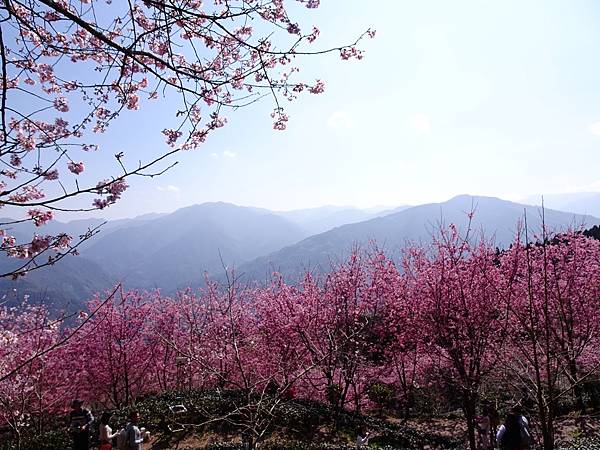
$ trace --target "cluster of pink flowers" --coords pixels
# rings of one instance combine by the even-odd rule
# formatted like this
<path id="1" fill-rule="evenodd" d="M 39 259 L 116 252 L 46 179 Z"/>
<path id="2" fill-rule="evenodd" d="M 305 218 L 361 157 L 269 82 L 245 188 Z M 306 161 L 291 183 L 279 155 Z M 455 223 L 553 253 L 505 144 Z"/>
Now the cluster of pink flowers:
<path id="1" fill-rule="evenodd" d="M 161 132 L 167 137 L 166 141 L 167 145 L 172 146 L 174 146 L 179 138 L 182 136 L 182 132 L 177 130 L 167 129 L 165 129 Z"/>
<path id="2" fill-rule="evenodd" d="M 287 27 L 287 29 L 288 33 L 293 34 L 298 34 L 298 36 L 301 32 L 299 25 L 296 23 L 292 23 L 290 22 Z"/>
<path id="3" fill-rule="evenodd" d="M 26 253 L 23 257 L 25 258 L 36 255 L 48 249 L 52 241 L 52 236 L 43 236 L 35 235 L 30 245 L 26 249 Z"/>
<path id="4" fill-rule="evenodd" d="M 352 47 L 347 47 L 340 50 L 340 56 L 343 60 L 356 59 L 361 60 L 363 57 L 363 52 L 355 47 L 356 46 L 350 46 Z"/>
<path id="5" fill-rule="evenodd" d="M 282 131 L 286 129 L 289 118 L 282 110 L 280 107 L 279 109 L 276 109 L 272 114 L 271 112 L 271 117 L 276 119 L 272 127 L 276 130 Z"/>
<path id="6" fill-rule="evenodd" d="M 34 186 L 28 185 L 23 187 L 19 192 L 9 195 L 9 201 L 17 203 L 22 203 L 24 204 L 30 201 L 43 199 L 46 195 L 41 190 Z"/>
<path id="7" fill-rule="evenodd" d="M 93 202 L 93 206 L 98 209 L 103 209 L 110 205 L 115 203 L 121 196 L 124 191 L 129 187 L 124 179 L 118 179 L 111 182 L 108 180 L 103 180 L 97 184 L 96 191 L 99 194 L 106 195 L 106 198 L 96 198 Z"/>
<path id="8" fill-rule="evenodd" d="M 43 173 L 43 178 L 46 180 L 55 180 L 59 179 L 59 173 L 57 169 L 50 169 L 52 170 L 47 170 L 47 171 Z"/>
<path id="9" fill-rule="evenodd" d="M 85 167 L 83 162 L 79 162 L 69 161 L 67 165 L 70 172 L 75 173 L 73 174 L 78 175 L 84 171 Z"/>
<path id="10" fill-rule="evenodd" d="M 53 219 L 54 216 L 52 211 L 42 211 L 36 208 L 28 210 L 28 215 L 34 222 L 37 227 L 41 226 Z"/>
<path id="11" fill-rule="evenodd" d="M 65 113 L 69 111 L 69 108 L 66 97 L 59 96 L 54 99 L 54 107 L 59 111 Z"/>
<path id="12" fill-rule="evenodd" d="M 324 92 L 325 88 L 325 83 L 321 80 L 316 80 L 316 83 L 308 88 L 309 92 L 313 94 L 319 94 Z"/>
<path id="13" fill-rule="evenodd" d="M 307 36 L 307 40 L 309 43 L 313 43 L 318 37 L 320 34 L 320 30 L 316 27 L 313 26 L 312 32 L 308 35 Z"/>

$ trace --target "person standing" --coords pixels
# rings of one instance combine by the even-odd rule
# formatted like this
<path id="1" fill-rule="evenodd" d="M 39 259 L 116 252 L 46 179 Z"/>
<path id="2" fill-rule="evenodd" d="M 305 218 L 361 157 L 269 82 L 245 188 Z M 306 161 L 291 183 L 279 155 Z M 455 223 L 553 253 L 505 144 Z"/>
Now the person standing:
<path id="1" fill-rule="evenodd" d="M 89 450 L 90 427 L 94 419 L 90 410 L 83 408 L 84 401 L 80 399 L 74 399 L 71 404 L 71 409 L 69 417 L 69 432 L 72 438 L 74 450 Z"/>
<path id="2" fill-rule="evenodd" d="M 477 418 L 477 428 L 479 436 L 480 445 L 479 446 L 480 449 L 485 450 L 492 448 L 491 431 L 491 421 L 489 409 L 486 405 L 482 409 L 482 416 Z"/>
<path id="3" fill-rule="evenodd" d="M 126 427 L 126 448 L 132 450 L 142 450 L 142 444 L 149 439 L 149 433 L 143 428 L 139 428 L 139 424 L 140 416 L 139 412 L 134 410 L 130 414 L 130 421 Z"/>
<path id="4" fill-rule="evenodd" d="M 496 447 L 496 437 L 498 429 L 500 423 L 499 414 L 497 409 L 494 405 L 488 404 L 488 408 L 490 415 L 489 414 L 490 420 L 490 429 L 491 447 L 494 448 Z"/>
<path id="5" fill-rule="evenodd" d="M 520 405 L 517 405 L 512 408 L 512 412 L 517 418 L 520 426 L 521 432 L 522 448 L 527 449 L 533 447 L 534 443 L 529 426 L 529 422 L 525 416 L 523 410 Z"/>
<path id="6" fill-rule="evenodd" d="M 519 417 L 512 413 L 510 413 L 506 416 L 504 424 L 499 427 L 497 435 L 497 442 L 501 450 L 521 450 L 523 442 L 521 435 L 521 427 Z"/>
<path id="7" fill-rule="evenodd" d="M 368 431 L 366 432 L 361 431 L 363 430 L 359 430 L 357 434 L 356 447 L 358 449 L 368 446 L 370 437 L 370 433 Z"/>
<path id="8" fill-rule="evenodd" d="M 112 415 L 108 412 L 104 412 L 101 417 L 100 421 L 99 432 L 99 438 L 100 446 L 99 450 L 110 450 L 112 447 L 112 440 L 118 436 L 118 432 L 113 433 L 109 423 Z"/>

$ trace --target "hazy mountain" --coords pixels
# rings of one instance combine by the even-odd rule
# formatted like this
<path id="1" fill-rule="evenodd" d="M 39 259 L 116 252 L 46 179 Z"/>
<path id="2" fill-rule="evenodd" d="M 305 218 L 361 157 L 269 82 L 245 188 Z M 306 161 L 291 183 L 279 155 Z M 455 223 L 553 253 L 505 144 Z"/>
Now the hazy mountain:
<path id="1" fill-rule="evenodd" d="M 10 224 L 14 219 L 8 218 L 0 218 L 0 223 L 7 223 L 10 225 L 2 226 L 7 233 L 15 236 L 20 241 L 28 239 L 30 240 L 34 233 L 41 234 L 57 235 L 63 233 L 69 234 L 75 238 L 86 233 L 88 229 L 93 229 L 106 221 L 99 219 L 83 219 L 66 222 L 67 223 L 54 220 L 51 221 L 41 227 L 37 227 L 30 221 L 22 223 Z"/>
<path id="2" fill-rule="evenodd" d="M 102 232 L 113 231 L 117 229 L 127 227 L 134 226 L 143 222 L 147 222 L 153 220 L 163 217 L 168 214 L 162 213 L 149 213 L 131 218 L 119 219 L 108 221 L 102 227 Z"/>
<path id="3" fill-rule="evenodd" d="M 582 192 L 578 193 L 552 194 L 543 196 L 544 203 L 545 207 L 558 210 L 563 211 L 600 217 L 600 193 L 596 192 Z M 530 196 L 523 200 L 523 203 L 535 205 L 542 205 L 542 195 Z"/>
<path id="4" fill-rule="evenodd" d="M 277 215 L 261 209 L 241 207 L 225 203 L 206 203 L 181 209 L 173 213 L 151 220 L 118 229 L 97 239 L 82 255 L 97 263 L 126 283 L 128 287 L 160 288 L 169 291 L 188 286 L 201 284 L 205 272 L 223 272 L 222 264 L 237 265 L 296 242 L 308 235 L 296 225 Z"/>
<path id="5" fill-rule="evenodd" d="M 46 301 L 58 309 L 79 307 L 95 293 L 110 289 L 117 281 L 123 281 L 126 288 L 160 288 L 167 292 L 183 287 L 201 284 L 205 272 L 222 272 L 222 264 L 237 265 L 303 239 L 307 234 L 300 227 L 269 211 L 256 208 L 246 208 L 224 203 L 208 203 L 181 209 L 171 214 L 154 214 L 108 222 L 101 227 L 101 232 L 81 247 L 81 255 L 76 257 L 68 256 L 52 266 L 34 271 L 15 282 L 9 279 L 0 280 L 0 296 L 5 295 L 17 302 L 27 293 L 33 301 Z M 100 219 L 88 219 L 62 223 L 54 221 L 39 229 L 28 223 L 14 225 L 11 232 L 20 239 L 30 238 L 34 232 L 48 234 L 64 232 L 77 236 L 104 222 Z M 0 257 L 0 271 L 8 272 L 22 261 Z"/>
<path id="6" fill-rule="evenodd" d="M 376 212 L 372 213 L 372 218 L 387 216 L 388 215 L 403 211 L 412 207 L 411 205 L 403 205 L 398 207 L 392 208 L 387 208 L 379 210 Z"/>
<path id="7" fill-rule="evenodd" d="M 344 258 L 355 244 L 367 245 L 371 241 L 375 241 L 380 246 L 393 253 L 403 247 L 407 241 L 418 242 L 427 242 L 441 223 L 446 224 L 454 223 L 464 232 L 469 222 L 468 213 L 474 209 L 475 215 L 471 225 L 475 232 L 483 231 L 488 238 L 495 236 L 495 240 L 499 246 L 506 246 L 512 241 L 519 221 L 526 212 L 529 229 L 538 232 L 541 224 L 541 212 L 539 208 L 488 197 L 474 197 L 462 195 L 443 203 L 429 204 L 412 207 L 399 212 L 362 222 L 339 227 L 324 233 L 312 236 L 298 243 L 240 266 L 239 271 L 249 280 L 263 280 L 276 270 L 289 277 L 294 277 L 306 268 L 317 271 L 328 270 L 331 262 Z M 545 209 L 545 224 L 551 229 L 562 229 L 583 224 L 587 226 L 600 223 L 600 219 Z"/>
<path id="8" fill-rule="evenodd" d="M 160 288 L 168 294 L 179 288 L 202 285 L 205 272 L 217 277 L 223 274 L 223 264 L 244 273 L 247 280 L 266 280 L 275 268 L 287 276 L 294 276 L 304 269 L 328 270 L 330 263 L 345 257 L 355 243 L 366 245 L 372 240 L 392 252 L 402 247 L 406 241 L 428 241 L 440 222 L 456 224 L 464 230 L 468 221 L 467 213 L 475 208 L 474 230 L 485 230 L 488 237 L 495 233 L 498 244 L 505 245 L 511 241 L 518 221 L 526 210 L 530 228 L 540 230 L 540 208 L 484 197 L 460 196 L 443 203 L 368 212 L 352 208 L 328 207 L 283 213 L 275 213 L 259 208 L 241 207 L 225 203 L 208 203 L 180 209 L 171 214 L 146 216 L 109 222 L 81 251 L 81 256 L 65 258 L 53 266 L 32 272 L 15 283 L 7 279 L 0 281 L 0 295 L 14 296 L 13 289 L 17 287 L 17 298 L 27 293 L 36 301 L 46 299 L 60 309 L 69 304 L 78 307 L 96 292 L 108 290 L 118 281 L 123 281 L 126 288 Z M 17 224 L 11 232 L 19 237 L 30 237 L 34 231 L 46 233 L 66 232 L 77 235 L 101 223 L 98 218 L 64 223 L 54 222 L 37 229 L 29 224 Z M 546 208 L 546 224 L 551 228 L 562 228 L 583 223 L 587 226 L 600 223 L 599 219 L 551 210 Z M 0 260 L 0 270 L 7 271 L 20 261 L 5 258 Z M 305 228 L 333 228 L 325 232 L 309 236 Z M 369 219 L 354 223 L 362 217 Z"/>
<path id="9" fill-rule="evenodd" d="M 78 219 L 67 222 L 63 222 L 55 220 L 50 221 L 41 227 L 36 227 L 31 221 L 9 225 L 1 228 L 7 229 L 7 233 L 15 236 L 18 242 L 23 242 L 26 240 L 30 240 L 34 233 L 48 235 L 56 235 L 65 233 L 73 237 L 76 243 L 79 236 L 84 235 L 90 230 L 96 229 L 102 234 L 114 231 L 120 228 L 131 226 L 152 220 L 164 216 L 164 214 L 155 213 L 151 213 L 132 218 L 120 219 L 109 221 L 98 218 Z M 0 223 L 9 223 L 14 221 L 14 219 L 8 218 L 0 218 Z M 95 239 L 92 239 L 83 243 L 80 248 L 84 248 L 90 245 Z"/>
<path id="10" fill-rule="evenodd" d="M 53 265 L 34 270 L 15 281 L 8 278 L 0 278 L 0 296 L 10 304 L 19 304 L 23 299 L 23 295 L 28 295 L 33 304 L 44 303 L 55 310 L 65 310 L 72 311 L 77 310 L 96 293 L 101 293 L 113 286 L 114 279 L 99 265 L 83 257 L 68 255 Z M 0 270 L 4 273 L 9 272 L 24 261 L 2 257 L 0 261 Z"/>
<path id="11" fill-rule="evenodd" d="M 82 256 L 74 256 L 68 255 L 53 265 L 34 270 L 15 281 L 8 278 L 0 278 L 0 297 L 4 296 L 10 304 L 21 302 L 24 295 L 28 295 L 33 303 L 44 302 L 56 310 L 66 309 L 71 311 L 77 309 L 97 292 L 102 292 L 112 287 L 117 277 L 111 275 L 96 263 Z M 79 236 L 102 225 L 99 229 L 104 233 L 135 222 L 137 219 L 118 220 L 108 223 L 102 219 L 80 219 L 67 222 L 51 221 L 41 227 L 37 227 L 31 222 L 8 225 L 4 228 L 21 243 L 29 241 L 34 234 L 55 235 L 65 233 L 74 237 L 76 243 Z M 0 273 L 9 273 L 16 268 L 20 267 L 27 261 L 0 256 Z M 82 251 L 102 235 L 99 234 L 81 245 L 78 250 Z M 1 218 L 0 223 L 8 223 L 14 220 L 9 218 Z"/>
<path id="12" fill-rule="evenodd" d="M 398 208 L 392 209 L 384 207 L 377 207 L 365 210 L 347 206 L 324 206 L 321 207 L 288 211 L 282 211 L 275 213 L 281 216 L 303 228 L 310 235 L 324 232 L 340 226 L 364 221 L 395 212 L 400 209 L 404 209 L 409 206 L 402 206 Z"/>

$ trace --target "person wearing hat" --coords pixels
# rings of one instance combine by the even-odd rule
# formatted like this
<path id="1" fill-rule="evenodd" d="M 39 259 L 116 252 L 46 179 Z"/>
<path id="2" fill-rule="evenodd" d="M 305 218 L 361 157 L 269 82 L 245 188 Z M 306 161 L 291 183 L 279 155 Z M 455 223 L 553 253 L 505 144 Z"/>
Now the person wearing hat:
<path id="1" fill-rule="evenodd" d="M 84 400 L 76 399 L 71 402 L 71 409 L 69 417 L 69 431 L 72 437 L 74 450 L 89 450 L 89 445 L 90 427 L 94 419 L 90 410 L 83 408 Z"/>

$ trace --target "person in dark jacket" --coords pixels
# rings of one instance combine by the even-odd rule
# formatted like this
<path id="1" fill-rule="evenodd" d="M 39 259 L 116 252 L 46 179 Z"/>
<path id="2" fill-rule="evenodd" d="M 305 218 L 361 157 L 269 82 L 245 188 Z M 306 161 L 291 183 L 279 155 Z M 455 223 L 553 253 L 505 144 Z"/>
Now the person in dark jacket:
<path id="1" fill-rule="evenodd" d="M 521 424 L 520 426 L 519 417 L 512 413 L 510 413 L 506 416 L 504 424 L 499 427 L 497 434 L 497 442 L 501 450 L 520 450 L 522 445 Z"/>
<path id="2" fill-rule="evenodd" d="M 71 402 L 71 410 L 69 416 L 69 432 L 73 440 L 73 446 L 74 450 L 89 450 L 90 427 L 94 419 L 90 410 L 83 408 L 84 400 L 76 399 Z"/>

